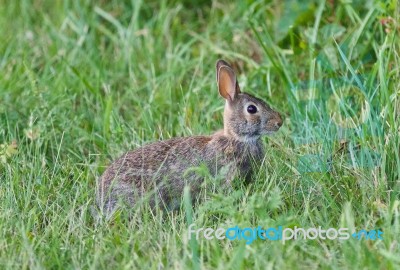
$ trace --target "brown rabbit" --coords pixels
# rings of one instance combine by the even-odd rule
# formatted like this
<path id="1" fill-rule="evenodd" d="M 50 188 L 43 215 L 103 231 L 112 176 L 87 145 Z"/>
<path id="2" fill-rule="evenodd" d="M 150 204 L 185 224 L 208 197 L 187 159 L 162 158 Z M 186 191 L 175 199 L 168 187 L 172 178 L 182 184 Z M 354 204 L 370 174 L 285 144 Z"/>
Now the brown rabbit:
<path id="1" fill-rule="evenodd" d="M 245 93 L 241 92 L 233 69 L 224 60 L 219 60 L 216 65 L 218 90 L 221 96 L 226 100 L 224 112 L 224 128 L 210 136 L 196 136 L 170 139 L 149 144 L 133 151 L 127 152 L 109 166 L 100 179 L 97 200 L 98 206 L 108 214 L 114 211 L 119 201 L 133 205 L 147 194 L 152 194 L 149 204 L 153 206 L 157 200 L 167 206 L 180 202 L 185 185 L 189 185 L 194 196 L 199 192 L 203 178 L 190 168 L 206 165 L 212 175 L 225 171 L 226 182 L 230 183 L 235 176 L 244 177 L 249 179 L 253 170 L 253 164 L 259 162 L 263 159 L 263 145 L 259 136 L 273 133 L 281 127 L 282 121 L 280 114 L 269 107 L 264 101 Z"/>

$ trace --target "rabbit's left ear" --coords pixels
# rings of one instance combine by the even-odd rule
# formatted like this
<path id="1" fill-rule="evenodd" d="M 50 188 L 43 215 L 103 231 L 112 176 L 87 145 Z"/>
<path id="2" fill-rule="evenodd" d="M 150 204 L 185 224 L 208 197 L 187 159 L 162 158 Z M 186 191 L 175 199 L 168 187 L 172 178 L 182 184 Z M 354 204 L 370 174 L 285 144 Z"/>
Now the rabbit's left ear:
<path id="1" fill-rule="evenodd" d="M 236 79 L 236 76 L 232 68 L 223 60 L 219 60 L 216 65 L 217 73 L 217 78 L 218 88 L 220 95 L 230 102 L 234 101 L 237 96 L 240 92 L 240 89 Z"/>

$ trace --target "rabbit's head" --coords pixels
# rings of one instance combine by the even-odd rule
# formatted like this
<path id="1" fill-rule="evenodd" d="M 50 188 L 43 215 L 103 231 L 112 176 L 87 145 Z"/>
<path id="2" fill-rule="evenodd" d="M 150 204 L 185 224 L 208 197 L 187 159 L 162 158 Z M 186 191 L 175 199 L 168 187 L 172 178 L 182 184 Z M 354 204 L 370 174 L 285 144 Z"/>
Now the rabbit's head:
<path id="1" fill-rule="evenodd" d="M 278 130 L 282 125 L 282 119 L 279 113 L 271 109 L 267 103 L 249 94 L 241 92 L 240 88 L 236 79 L 236 76 L 233 70 L 225 60 L 219 60 L 216 65 L 217 73 L 217 81 L 219 93 L 226 101 L 224 112 L 224 135 L 232 137 L 241 141 L 252 141 L 257 139 L 262 135 L 270 134 Z"/>

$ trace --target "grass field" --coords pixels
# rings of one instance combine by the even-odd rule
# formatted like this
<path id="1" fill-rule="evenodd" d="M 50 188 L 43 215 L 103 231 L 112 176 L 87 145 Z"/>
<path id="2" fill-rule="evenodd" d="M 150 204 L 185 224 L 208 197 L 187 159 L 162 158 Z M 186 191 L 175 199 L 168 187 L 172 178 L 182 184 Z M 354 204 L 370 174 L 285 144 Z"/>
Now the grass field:
<path id="1" fill-rule="evenodd" d="M 0 268 L 5 269 L 186 269 L 400 269 L 400 37 L 399 8 L 397 1 L 314 1 L 299 3 L 292 1 L 141 1 L 44 1 L 0 1 Z M 205 200 L 193 209 L 184 203 L 180 211 L 167 213 L 133 210 L 134 218 L 129 220 L 122 212 L 110 220 L 95 221 L 90 210 L 94 203 L 96 180 L 110 162 L 124 152 L 149 142 L 179 136 L 209 134 L 222 127 L 223 100 L 218 96 L 215 80 L 215 61 L 220 58 L 227 60 L 237 71 L 242 89 L 266 100 L 285 117 L 284 125 L 276 135 L 263 139 L 268 150 L 262 167 L 251 185 L 243 186 L 237 178 L 234 189 L 224 190 L 209 176 L 203 194 Z M 247 246 L 244 241 L 188 239 L 188 225 L 193 222 L 198 227 L 301 227 L 346 228 L 384 231 L 383 240 L 350 239 L 346 241 L 325 240 L 271 241 L 257 240 Z"/>

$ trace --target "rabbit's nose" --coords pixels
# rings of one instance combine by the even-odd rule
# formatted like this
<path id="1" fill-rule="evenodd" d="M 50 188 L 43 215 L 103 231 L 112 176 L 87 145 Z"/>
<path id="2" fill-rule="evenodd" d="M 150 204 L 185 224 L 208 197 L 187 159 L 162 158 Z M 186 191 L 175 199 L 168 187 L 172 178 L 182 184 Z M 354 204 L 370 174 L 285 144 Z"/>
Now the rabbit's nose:
<path id="1" fill-rule="evenodd" d="M 277 117 L 274 122 L 275 122 L 274 124 L 277 129 L 278 129 L 283 125 L 283 121 L 281 116 L 278 114 Z"/>

